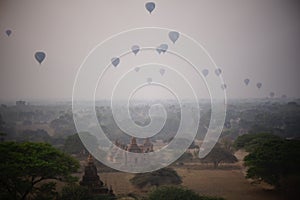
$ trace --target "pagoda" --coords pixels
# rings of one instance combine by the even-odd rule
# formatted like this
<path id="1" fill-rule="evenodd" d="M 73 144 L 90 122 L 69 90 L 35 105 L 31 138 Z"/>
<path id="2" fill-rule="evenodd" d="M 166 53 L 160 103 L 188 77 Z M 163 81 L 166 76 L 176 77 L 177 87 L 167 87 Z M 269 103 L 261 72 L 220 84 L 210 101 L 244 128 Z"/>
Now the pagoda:
<path id="1" fill-rule="evenodd" d="M 85 186 L 88 188 L 90 193 L 95 195 L 100 194 L 106 194 L 114 196 L 112 188 L 111 186 L 109 190 L 100 179 L 97 173 L 97 169 L 94 163 L 94 161 L 93 157 L 89 154 L 87 161 L 87 165 L 85 167 L 84 174 L 81 181 L 80 180 L 80 185 Z"/>

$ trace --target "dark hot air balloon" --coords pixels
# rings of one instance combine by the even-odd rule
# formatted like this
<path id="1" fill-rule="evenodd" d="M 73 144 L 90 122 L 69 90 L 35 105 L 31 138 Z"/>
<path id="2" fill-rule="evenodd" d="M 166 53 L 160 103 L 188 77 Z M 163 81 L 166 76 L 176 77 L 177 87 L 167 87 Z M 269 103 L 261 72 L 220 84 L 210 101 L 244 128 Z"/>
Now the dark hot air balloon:
<path id="1" fill-rule="evenodd" d="M 34 56 L 35 58 L 39 63 L 40 65 L 42 63 L 46 56 L 46 54 L 44 52 L 40 51 L 38 52 L 36 52 Z"/>
<path id="2" fill-rule="evenodd" d="M 133 45 L 131 48 L 132 52 L 136 55 L 140 50 L 140 47 L 137 45 Z"/>
<path id="3" fill-rule="evenodd" d="M 251 80 L 247 78 L 245 79 L 244 80 L 245 85 L 248 85 L 250 81 Z"/>
<path id="4" fill-rule="evenodd" d="M 152 12 L 155 8 L 155 3 L 153 2 L 147 2 L 145 5 L 146 8 L 149 13 L 151 14 Z"/>
<path id="5" fill-rule="evenodd" d="M 202 73 L 204 76 L 205 77 L 209 74 L 209 70 L 208 69 L 204 69 L 203 68 Z"/>
<path id="6" fill-rule="evenodd" d="M 177 41 L 180 35 L 179 33 L 175 31 L 171 31 L 171 33 L 170 31 L 168 35 L 170 39 L 174 44 L 176 41 Z"/>
<path id="7" fill-rule="evenodd" d="M 114 67 L 118 67 L 116 66 L 120 63 L 120 59 L 117 57 L 115 57 L 111 59 L 111 63 L 112 63 Z"/>
<path id="8" fill-rule="evenodd" d="M 12 31 L 9 29 L 5 31 L 6 35 L 9 36 L 11 35 Z"/>
<path id="9" fill-rule="evenodd" d="M 260 82 L 256 84 L 256 85 L 259 90 L 262 86 L 262 82 L 261 84 Z"/>
<path id="10" fill-rule="evenodd" d="M 223 71 L 219 68 L 215 70 L 215 73 L 218 77 L 222 72 Z"/>

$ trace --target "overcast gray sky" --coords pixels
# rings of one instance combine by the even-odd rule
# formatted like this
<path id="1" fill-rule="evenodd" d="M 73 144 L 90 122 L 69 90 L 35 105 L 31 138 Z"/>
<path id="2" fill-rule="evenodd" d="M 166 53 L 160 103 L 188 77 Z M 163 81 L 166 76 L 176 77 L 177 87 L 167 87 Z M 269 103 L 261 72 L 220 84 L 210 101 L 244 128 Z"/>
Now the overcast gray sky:
<path id="1" fill-rule="evenodd" d="M 207 1 L 195 0 L 155 0 L 156 7 L 151 15 L 145 10 L 145 0 L 109 0 L 105 1 L 53 0 L 38 1 L 28 0 L 24 1 L 0 0 L 0 100 L 36 99 L 57 100 L 71 100 L 74 80 L 79 67 L 87 55 L 96 45 L 110 36 L 129 29 L 153 26 L 174 29 L 190 36 L 203 45 L 223 72 L 223 78 L 228 87 L 226 95 L 230 98 L 265 97 L 272 91 L 278 96 L 285 94 L 292 97 L 300 97 L 299 83 L 300 61 L 300 4 L 295 0 L 211 0 Z M 34 53 L 41 50 L 46 52 L 47 57 L 40 66 L 34 59 Z M 155 87 L 149 87 L 146 93 L 150 96 L 160 95 L 160 92 L 155 93 Z M 250 78 L 250 83 L 247 88 L 243 83 L 244 78 Z M 263 86 L 260 91 L 254 85 L 258 82 L 262 82 Z M 6 29 L 11 29 L 12 33 L 8 38 L 5 33 Z"/>

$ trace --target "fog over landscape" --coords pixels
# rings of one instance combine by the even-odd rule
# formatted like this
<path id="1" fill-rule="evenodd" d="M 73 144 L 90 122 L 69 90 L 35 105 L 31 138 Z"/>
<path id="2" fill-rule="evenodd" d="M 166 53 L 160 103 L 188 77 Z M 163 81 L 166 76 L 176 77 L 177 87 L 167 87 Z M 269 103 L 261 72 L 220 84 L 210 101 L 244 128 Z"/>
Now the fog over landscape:
<path id="1" fill-rule="evenodd" d="M 27 1 L 0 0 L 0 199 L 7 200 L 176 200 L 280 200 L 299 199 L 300 193 L 300 83 L 300 3 L 296 0 L 158 0 L 154 1 L 130 0 L 61 0 Z"/>

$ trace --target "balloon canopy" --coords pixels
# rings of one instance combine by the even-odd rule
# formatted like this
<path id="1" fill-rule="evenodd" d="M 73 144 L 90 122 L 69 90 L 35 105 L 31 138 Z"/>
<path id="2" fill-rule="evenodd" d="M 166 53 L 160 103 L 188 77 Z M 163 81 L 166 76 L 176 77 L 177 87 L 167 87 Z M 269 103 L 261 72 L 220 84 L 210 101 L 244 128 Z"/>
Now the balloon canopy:
<path id="1" fill-rule="evenodd" d="M 155 3 L 153 2 L 147 2 L 145 5 L 146 8 L 149 13 L 151 14 L 152 12 L 155 8 Z"/>
<path id="2" fill-rule="evenodd" d="M 164 53 L 167 51 L 168 47 L 168 45 L 166 44 L 162 44 L 158 47 L 156 48 L 158 49 L 156 49 L 159 54 Z"/>
<path id="3" fill-rule="evenodd" d="M 205 77 L 209 74 L 209 70 L 208 69 L 204 69 L 203 68 L 202 73 L 204 76 Z"/>
<path id="4" fill-rule="evenodd" d="M 260 82 L 256 84 L 256 85 L 259 90 L 262 86 L 262 82 L 261 84 Z"/>
<path id="5" fill-rule="evenodd" d="M 131 48 L 132 52 L 136 55 L 140 50 L 140 47 L 137 45 L 133 45 Z"/>
<path id="6" fill-rule="evenodd" d="M 11 35 L 12 31 L 9 29 L 5 31 L 6 35 L 9 36 Z"/>
<path id="7" fill-rule="evenodd" d="M 250 81 L 250 79 L 246 78 L 244 81 L 245 85 L 248 85 Z"/>
<path id="8" fill-rule="evenodd" d="M 135 67 L 134 71 L 135 70 L 137 72 L 141 69 L 139 67 Z"/>
<path id="9" fill-rule="evenodd" d="M 170 31 L 172 32 L 168 32 L 170 33 L 168 34 L 171 41 L 174 43 L 177 41 L 180 35 L 179 33 L 175 31 Z"/>
<path id="10" fill-rule="evenodd" d="M 150 78 L 147 78 L 147 82 L 150 84 L 152 82 L 152 78 L 148 77 Z"/>
<path id="11" fill-rule="evenodd" d="M 40 51 L 41 52 L 36 52 L 35 55 L 35 59 L 41 64 L 45 58 L 46 56 L 46 54 L 44 52 Z"/>
<path id="12" fill-rule="evenodd" d="M 215 70 L 215 73 L 218 77 L 222 72 L 223 71 L 219 68 Z"/>
<path id="13" fill-rule="evenodd" d="M 221 87 L 221 89 L 225 90 L 227 87 L 227 85 L 226 84 L 222 84 Z"/>
<path id="14" fill-rule="evenodd" d="M 162 76 L 164 75 L 165 71 L 165 69 L 161 68 L 159 71 Z"/>
<path id="15" fill-rule="evenodd" d="M 114 67 L 118 67 L 116 66 L 120 63 L 120 59 L 117 57 L 115 57 L 111 59 L 111 63 L 112 63 Z"/>

